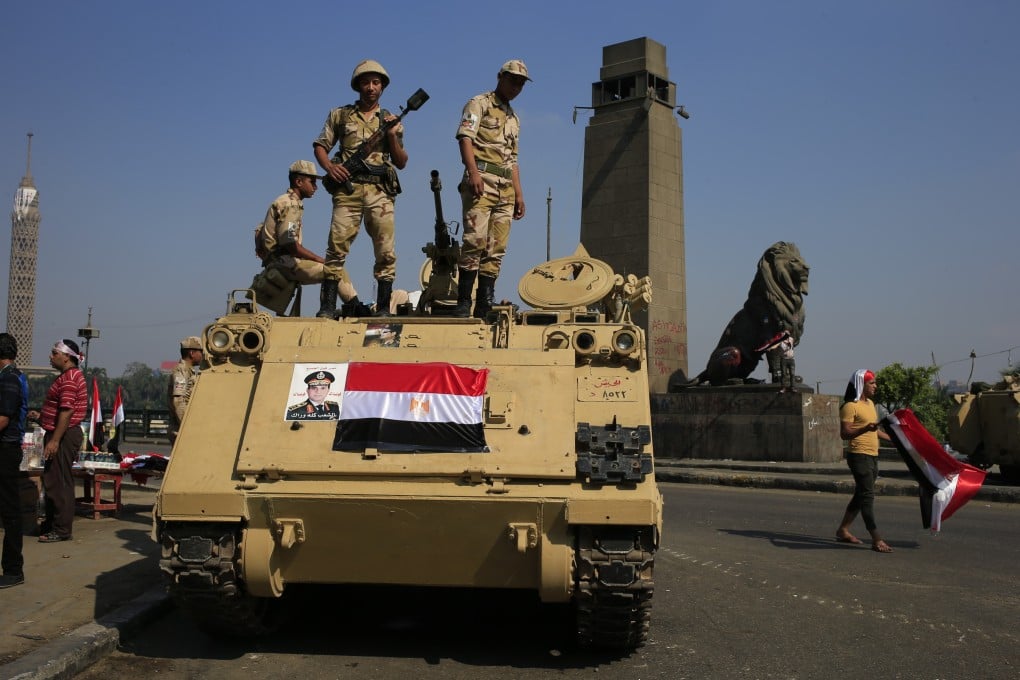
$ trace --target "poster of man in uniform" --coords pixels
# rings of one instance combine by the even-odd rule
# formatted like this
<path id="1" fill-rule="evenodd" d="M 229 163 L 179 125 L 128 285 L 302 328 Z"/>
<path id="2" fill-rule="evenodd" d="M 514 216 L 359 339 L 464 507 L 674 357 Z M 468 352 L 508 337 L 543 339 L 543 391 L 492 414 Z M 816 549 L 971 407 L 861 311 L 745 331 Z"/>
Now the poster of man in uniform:
<path id="1" fill-rule="evenodd" d="M 339 417 L 347 371 L 347 364 L 295 364 L 284 419 L 288 421 L 320 420 L 329 421 L 336 421 Z"/>
<path id="2" fill-rule="evenodd" d="M 367 325 L 363 342 L 363 347 L 399 347 L 403 323 L 381 323 Z"/>

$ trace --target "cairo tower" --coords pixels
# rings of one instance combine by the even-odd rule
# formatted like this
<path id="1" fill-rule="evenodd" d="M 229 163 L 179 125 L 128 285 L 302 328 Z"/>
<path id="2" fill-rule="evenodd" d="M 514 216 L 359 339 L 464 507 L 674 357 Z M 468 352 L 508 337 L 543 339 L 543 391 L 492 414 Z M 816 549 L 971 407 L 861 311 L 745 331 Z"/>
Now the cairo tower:
<path id="1" fill-rule="evenodd" d="M 18 363 L 22 365 L 32 364 L 32 355 L 38 243 L 38 234 L 40 219 L 38 192 L 35 187 L 31 173 L 31 143 L 32 133 L 28 133 L 28 155 L 26 175 L 22 179 L 16 192 L 11 219 L 11 236 L 9 282 L 7 309 L 7 332 L 14 336 L 18 346 Z"/>

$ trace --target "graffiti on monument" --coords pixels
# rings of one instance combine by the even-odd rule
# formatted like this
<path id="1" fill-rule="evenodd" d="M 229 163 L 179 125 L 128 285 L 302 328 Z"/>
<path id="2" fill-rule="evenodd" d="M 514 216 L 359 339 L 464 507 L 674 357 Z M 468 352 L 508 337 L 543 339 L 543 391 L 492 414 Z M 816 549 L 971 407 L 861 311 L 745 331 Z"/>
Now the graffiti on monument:
<path id="1" fill-rule="evenodd" d="M 668 320 L 656 320 L 651 323 L 650 330 L 650 350 L 653 371 L 660 375 L 669 375 L 676 369 L 676 362 L 684 362 L 687 353 L 686 334 L 686 324 Z"/>

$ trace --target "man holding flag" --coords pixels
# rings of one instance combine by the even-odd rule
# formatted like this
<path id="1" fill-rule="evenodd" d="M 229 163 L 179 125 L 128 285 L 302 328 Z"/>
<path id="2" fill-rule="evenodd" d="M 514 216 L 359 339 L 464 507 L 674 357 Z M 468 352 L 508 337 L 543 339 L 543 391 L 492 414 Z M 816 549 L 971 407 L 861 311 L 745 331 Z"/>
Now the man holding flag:
<path id="1" fill-rule="evenodd" d="M 851 533 L 850 528 L 859 513 L 872 537 L 872 550 L 881 553 L 892 553 L 892 549 L 879 534 L 873 511 L 875 491 L 875 482 L 878 476 L 879 439 L 890 440 L 890 436 L 880 429 L 876 409 L 872 399 L 878 390 L 874 373 L 870 370 L 860 369 L 850 379 L 840 411 L 840 438 L 848 442 L 846 460 L 855 482 L 854 494 L 846 508 L 844 516 L 836 532 L 836 539 L 842 543 L 861 544 L 860 540 Z"/>

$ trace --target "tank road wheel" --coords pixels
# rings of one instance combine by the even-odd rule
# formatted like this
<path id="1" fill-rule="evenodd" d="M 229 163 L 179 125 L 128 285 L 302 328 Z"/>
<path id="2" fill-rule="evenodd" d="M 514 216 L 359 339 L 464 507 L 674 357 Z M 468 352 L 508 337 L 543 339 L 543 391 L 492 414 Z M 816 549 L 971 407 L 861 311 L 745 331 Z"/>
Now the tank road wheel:
<path id="1" fill-rule="evenodd" d="M 162 551 L 160 567 L 169 579 L 169 593 L 181 608 L 204 632 L 217 637 L 246 637 L 267 634 L 277 629 L 282 622 L 282 601 L 278 598 L 256 597 L 246 592 L 238 577 L 239 542 L 240 526 L 229 524 L 182 523 L 164 525 L 159 532 Z"/>
<path id="2" fill-rule="evenodd" d="M 217 638 L 234 638 L 255 637 L 272 633 L 278 629 L 282 622 L 282 601 L 278 599 L 257 597 L 238 593 L 233 595 L 204 596 L 176 594 L 175 600 L 180 607 L 204 633 Z"/>
<path id="3" fill-rule="evenodd" d="M 657 544 L 654 527 L 580 527 L 578 534 L 577 559 L 577 580 L 574 600 L 576 616 L 577 643 L 583 648 L 597 648 L 629 651 L 640 647 L 646 642 L 650 624 L 651 600 L 653 593 L 654 552 Z"/>

